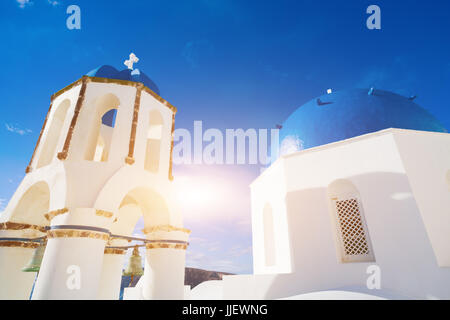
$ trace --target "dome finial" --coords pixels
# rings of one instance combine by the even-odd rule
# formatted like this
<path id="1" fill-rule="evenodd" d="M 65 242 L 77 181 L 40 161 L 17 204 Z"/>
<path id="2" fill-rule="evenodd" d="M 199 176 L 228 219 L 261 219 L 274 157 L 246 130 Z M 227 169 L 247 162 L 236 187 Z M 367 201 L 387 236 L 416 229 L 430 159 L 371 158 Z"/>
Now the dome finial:
<path id="1" fill-rule="evenodd" d="M 127 69 L 133 70 L 133 64 L 138 62 L 139 60 L 139 59 L 134 53 L 130 53 L 129 58 L 129 59 L 124 61 L 124 65 L 125 65 L 129 68 Z"/>

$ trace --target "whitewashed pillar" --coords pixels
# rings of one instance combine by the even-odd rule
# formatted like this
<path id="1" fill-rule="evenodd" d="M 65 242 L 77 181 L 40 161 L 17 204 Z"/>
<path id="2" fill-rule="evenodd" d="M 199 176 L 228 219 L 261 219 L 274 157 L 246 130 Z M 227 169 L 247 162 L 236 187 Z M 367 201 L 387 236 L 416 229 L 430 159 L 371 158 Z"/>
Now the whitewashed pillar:
<path id="1" fill-rule="evenodd" d="M 27 225 L 22 225 L 18 223 L 11 223 L 8 222 L 0 224 L 0 300 L 28 300 L 37 274 L 33 272 L 22 272 L 22 270 L 30 261 L 34 251 L 39 245 L 39 243 L 27 241 L 28 239 L 38 237 L 43 234 L 35 230 L 18 230 L 23 227 L 26 229 Z"/>
<path id="2" fill-rule="evenodd" d="M 63 300 L 92 299 L 97 298 L 102 269 L 105 246 L 109 238 L 109 220 L 114 214 L 91 208 L 78 208 L 54 217 L 51 221 L 51 228 L 47 233 L 48 240 L 42 263 L 31 299 L 59 299 Z"/>
<path id="3" fill-rule="evenodd" d="M 125 255 L 126 253 L 126 249 L 112 248 L 105 248 L 104 253 L 103 263 L 100 282 L 97 299 L 102 300 L 119 300 L 120 296 L 120 289 L 121 285 L 124 262 Z M 126 245 L 127 241 L 123 240 L 115 240 L 110 243 L 114 246 L 121 245 Z"/>
<path id="4" fill-rule="evenodd" d="M 158 226 L 144 230 L 148 239 L 154 241 L 146 244 L 146 255 L 142 293 L 143 299 L 154 299 L 158 300 L 173 299 L 180 300 L 184 299 L 185 256 L 187 247 L 187 242 L 190 231 L 186 229 L 171 227 L 173 226 Z"/>

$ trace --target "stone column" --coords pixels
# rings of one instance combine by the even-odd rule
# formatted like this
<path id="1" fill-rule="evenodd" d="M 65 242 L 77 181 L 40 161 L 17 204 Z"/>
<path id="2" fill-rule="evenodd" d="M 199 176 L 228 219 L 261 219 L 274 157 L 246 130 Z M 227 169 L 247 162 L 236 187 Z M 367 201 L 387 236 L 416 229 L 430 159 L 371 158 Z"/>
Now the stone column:
<path id="1" fill-rule="evenodd" d="M 90 208 L 76 208 L 78 209 L 64 211 L 64 214 L 59 215 L 51 220 L 51 226 L 47 233 L 48 240 L 40 271 L 33 292 L 32 299 L 96 299 L 100 281 L 103 262 L 105 245 L 109 238 L 109 220 L 113 214 Z"/>
<path id="2" fill-rule="evenodd" d="M 42 234 L 34 230 L 15 230 L 8 229 L 11 224 L 15 229 L 20 226 L 16 223 L 7 223 L 0 224 L 0 300 L 28 300 L 37 274 L 33 272 L 22 272 L 22 269 L 29 263 L 34 251 L 40 244 L 28 241 L 26 239 L 40 237 Z"/>
<path id="3" fill-rule="evenodd" d="M 28 263 L 32 256 L 33 251 L 39 244 L 10 239 L 11 240 L 6 240 L 0 239 L 0 300 L 25 300 L 29 299 L 31 291 L 36 275 L 36 273 L 30 273 L 22 272 L 21 269 Z"/>
<path id="4" fill-rule="evenodd" d="M 121 285 L 123 268 L 124 264 L 124 260 L 126 249 L 110 248 L 105 248 L 99 288 L 98 293 L 97 299 L 102 300 L 118 300 L 120 297 L 120 289 Z M 127 241 L 125 240 L 115 240 L 111 242 L 111 245 L 118 246 L 119 244 L 126 245 Z"/>
<path id="5" fill-rule="evenodd" d="M 180 300 L 184 298 L 185 255 L 188 237 L 190 230 L 168 226 L 158 226 L 144 230 L 148 239 L 154 241 L 146 244 L 146 254 L 142 294 L 145 299 L 154 299 L 159 300 L 172 299 L 176 299 Z"/>

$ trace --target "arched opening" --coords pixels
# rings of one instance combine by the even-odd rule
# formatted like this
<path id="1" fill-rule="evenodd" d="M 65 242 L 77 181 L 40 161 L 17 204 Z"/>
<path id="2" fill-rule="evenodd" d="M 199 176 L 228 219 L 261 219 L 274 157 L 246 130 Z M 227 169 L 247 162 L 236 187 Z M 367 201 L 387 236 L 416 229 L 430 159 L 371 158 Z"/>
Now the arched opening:
<path id="1" fill-rule="evenodd" d="M 163 119 L 159 111 L 153 109 L 150 113 L 146 147 L 146 153 L 144 167 L 146 171 L 153 172 L 157 172 L 159 168 L 161 143 L 163 128 Z"/>
<path id="2" fill-rule="evenodd" d="M 265 264 L 267 267 L 276 265 L 276 256 L 275 241 L 274 222 L 273 211 L 271 205 L 267 203 L 264 207 L 263 211 L 264 239 Z"/>
<path id="3" fill-rule="evenodd" d="M 45 141 L 37 164 L 37 168 L 45 166 L 51 163 L 54 158 L 55 160 L 56 153 L 56 149 L 62 133 L 62 129 L 67 115 L 67 112 L 70 106 L 70 100 L 66 99 L 60 103 L 56 109 L 50 122 L 50 125 L 46 135 Z"/>
<path id="4" fill-rule="evenodd" d="M 368 230 L 365 219 L 363 207 L 360 195 L 356 187 L 350 181 L 343 179 L 337 179 L 328 186 L 328 193 L 332 218 L 335 229 L 336 240 L 339 254 L 342 262 L 373 262 L 375 259 Z"/>
<path id="5" fill-rule="evenodd" d="M 97 99 L 95 104 L 94 123 L 89 137 L 88 144 L 85 156 L 85 160 L 101 162 L 107 161 L 109 154 L 112 141 L 114 128 L 116 123 L 117 109 L 120 103 L 119 99 L 114 94 L 108 94 Z"/>
<path id="6" fill-rule="evenodd" d="M 164 198 L 159 194 L 153 190 L 147 187 L 139 187 L 132 190 L 125 195 L 121 202 L 116 216 L 110 229 L 112 235 L 118 235 L 131 237 L 146 238 L 143 229 L 158 225 L 165 225 L 170 224 L 170 216 L 168 206 Z M 128 249 L 127 253 L 114 262 L 109 259 L 104 260 L 103 270 L 111 270 L 111 268 L 117 268 L 115 272 L 106 272 L 106 278 L 102 280 L 104 284 L 107 284 L 108 288 L 116 291 L 116 297 L 123 293 L 121 289 L 122 272 L 126 267 L 130 256 L 133 249 Z M 141 241 L 132 241 L 128 242 L 123 240 L 117 239 L 112 242 L 112 246 L 119 246 L 123 245 L 132 246 L 137 244 L 142 245 Z M 145 265 L 146 250 L 144 246 L 140 246 L 139 250 L 143 266 Z M 112 297 L 105 293 L 101 293 L 101 297 Z M 124 285 L 128 286 L 130 279 L 126 279 Z M 134 278 L 133 283 L 136 283 L 140 276 Z M 110 263 L 117 263 L 115 267 Z M 105 289 L 100 288 L 101 292 Z"/>
<path id="7" fill-rule="evenodd" d="M 93 161 L 102 162 L 107 161 L 111 143 L 113 130 L 115 126 L 115 123 L 117 111 L 116 109 L 111 109 L 102 116 L 99 134 L 98 135 L 96 147 Z"/>
<path id="8" fill-rule="evenodd" d="M 45 217 L 45 214 L 49 211 L 50 195 L 50 190 L 46 182 L 41 181 L 36 183 L 27 190 L 22 196 L 14 210 L 11 216 L 10 220 L 13 222 L 23 223 L 44 226 L 50 225 L 48 221 Z"/>
<path id="9" fill-rule="evenodd" d="M 104 159 L 107 159 L 107 155 L 105 151 L 105 143 L 104 139 L 100 133 L 97 140 L 97 143 L 93 161 L 101 162 L 102 161 L 107 161 Z"/>

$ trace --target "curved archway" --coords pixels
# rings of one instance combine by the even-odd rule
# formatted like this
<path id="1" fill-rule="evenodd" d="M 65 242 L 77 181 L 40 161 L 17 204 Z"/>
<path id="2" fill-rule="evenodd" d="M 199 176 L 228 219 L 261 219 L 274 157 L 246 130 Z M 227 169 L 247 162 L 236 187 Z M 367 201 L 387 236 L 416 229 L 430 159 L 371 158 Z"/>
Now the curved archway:
<path id="1" fill-rule="evenodd" d="M 331 215 L 333 219 L 333 224 L 335 228 L 335 236 L 340 257 L 341 262 L 368 262 L 375 261 L 375 257 L 373 251 L 364 215 L 364 211 L 359 192 L 350 180 L 343 179 L 339 179 L 332 182 L 328 187 L 328 194 L 330 203 Z"/>
<path id="2" fill-rule="evenodd" d="M 50 199 L 50 191 L 49 187 L 47 183 L 43 181 L 36 183 L 29 188 L 22 196 L 14 209 L 10 218 L 10 221 L 36 225 L 45 226 L 49 225 L 48 221 L 44 215 L 49 211 Z"/>
<path id="3" fill-rule="evenodd" d="M 62 129 L 71 103 L 69 99 L 66 99 L 59 104 L 54 113 L 48 130 L 46 136 L 45 142 L 41 151 L 37 165 L 37 168 L 39 168 L 50 164 L 56 155 L 56 148 L 60 139 L 62 133 Z"/>
<path id="4" fill-rule="evenodd" d="M 273 266 L 276 264 L 276 256 L 275 235 L 274 220 L 272 206 L 268 203 L 266 203 L 263 210 L 264 239 L 265 261 L 266 267 Z"/>
<path id="5" fill-rule="evenodd" d="M 124 166 L 111 177 L 105 184 L 98 194 L 94 203 L 95 208 L 107 211 L 116 214 L 121 205 L 122 201 L 134 190 L 150 190 L 150 193 L 157 193 L 164 201 L 170 214 L 170 224 L 176 226 L 182 225 L 182 220 L 178 204 L 175 200 L 173 185 L 169 180 L 161 179 L 160 180 L 154 179 L 148 174 L 135 166 Z"/>
<path id="6" fill-rule="evenodd" d="M 161 151 L 161 143 L 163 128 L 163 118 L 160 112 L 154 109 L 150 112 L 149 117 L 149 124 L 147 136 L 146 150 L 144 166 L 145 170 L 155 173 L 158 171 L 159 167 Z"/>
<path id="7" fill-rule="evenodd" d="M 128 192 L 123 198 L 120 204 L 110 230 L 113 235 L 128 236 L 146 238 L 142 234 L 143 229 L 157 225 L 164 225 L 169 224 L 170 220 L 169 210 L 165 200 L 162 196 L 150 188 L 146 187 L 136 187 Z M 117 255 L 114 257 L 109 256 L 105 258 L 103 266 L 104 270 L 116 270 L 111 272 L 104 272 L 102 276 L 102 283 L 100 291 L 100 298 L 115 299 L 119 296 L 122 276 L 122 270 L 128 261 L 127 256 L 131 253 L 131 249 L 128 249 L 128 253 L 124 255 Z M 141 246 L 139 250 L 142 257 L 146 257 L 141 262 L 147 261 L 146 248 Z M 124 245 L 119 242 L 124 240 L 113 240 L 113 245 Z M 111 289 L 116 292 L 109 293 L 105 292 L 106 288 Z"/>
<path id="8" fill-rule="evenodd" d="M 133 208 L 134 211 L 137 207 L 144 219 L 144 226 L 145 228 L 157 225 L 163 225 L 170 224 L 170 215 L 168 206 L 163 196 L 148 187 L 138 187 L 128 192 L 128 194 L 123 199 L 119 208 L 119 212 L 125 208 Z M 128 214 L 127 219 L 128 220 L 132 217 Z"/>
<path id="9" fill-rule="evenodd" d="M 132 234 L 138 220 L 143 218 L 145 228 L 161 225 L 165 225 L 172 224 L 171 217 L 171 209 L 165 197 L 150 187 L 148 186 L 140 186 L 131 188 L 131 190 L 124 192 L 125 196 L 119 196 L 119 201 L 115 201 L 114 208 L 109 208 L 115 212 L 113 223 L 110 229 L 113 234 L 128 236 Z"/>
<path id="10" fill-rule="evenodd" d="M 120 105 L 120 101 L 116 95 L 109 93 L 100 97 L 95 100 L 95 108 L 93 125 L 88 140 L 85 156 L 85 160 L 96 161 L 107 161 L 113 135 L 113 130 L 115 126 L 116 115 L 116 111 Z"/>

